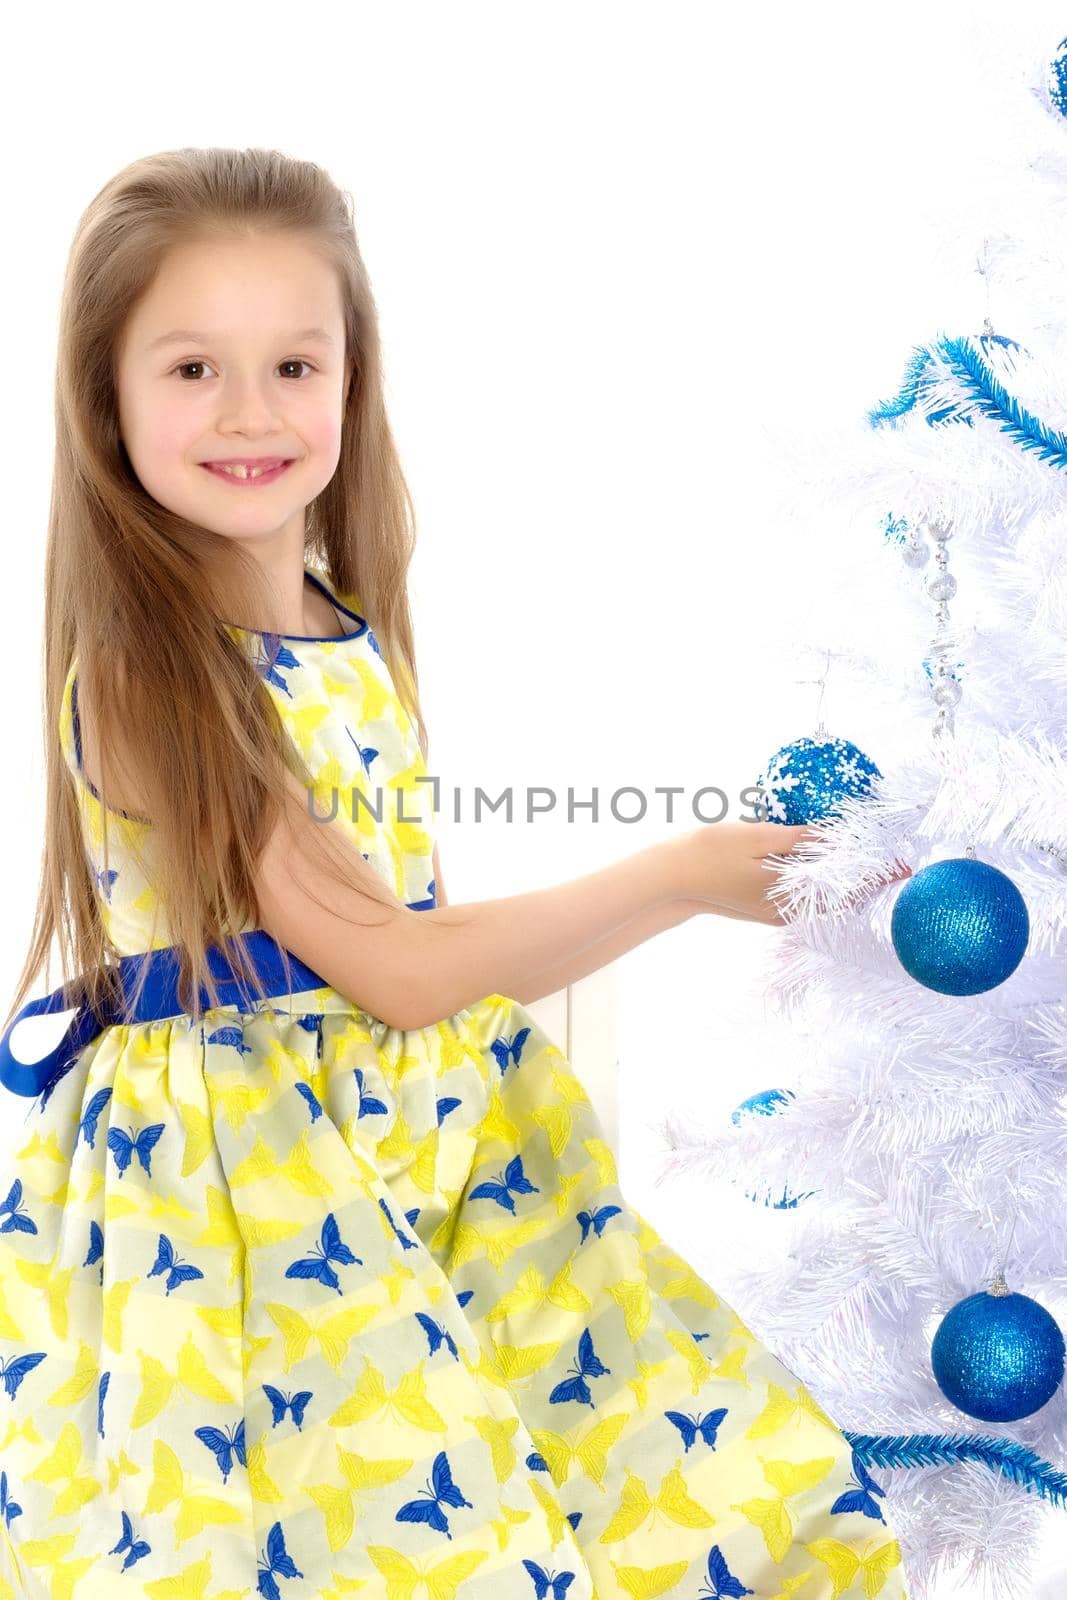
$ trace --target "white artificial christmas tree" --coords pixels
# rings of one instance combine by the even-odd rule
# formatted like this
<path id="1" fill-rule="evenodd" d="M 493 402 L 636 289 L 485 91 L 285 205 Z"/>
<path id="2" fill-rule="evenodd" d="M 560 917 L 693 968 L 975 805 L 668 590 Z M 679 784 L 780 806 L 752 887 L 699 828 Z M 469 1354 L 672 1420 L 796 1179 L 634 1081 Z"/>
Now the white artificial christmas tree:
<path id="1" fill-rule="evenodd" d="M 814 802 L 798 751 L 762 774 L 776 820 L 817 820 L 818 836 L 783 861 L 777 897 L 788 919 L 776 942 L 766 998 L 790 1025 L 791 1057 L 776 1064 L 727 1127 L 697 1130 L 668 1114 L 662 1178 L 682 1171 L 765 1200 L 759 1259 L 736 1274 L 731 1299 L 844 1430 L 885 1488 L 887 1511 L 900 1535 L 911 1600 L 935 1596 L 939 1575 L 966 1561 L 970 1593 L 1030 1600 L 1033 1553 L 1052 1518 L 1067 1546 L 1067 1419 L 1060 1334 L 1067 1297 L 1067 548 L 1067 80 L 1056 40 L 1020 102 L 1018 140 L 1032 147 L 987 185 L 987 225 L 975 249 L 988 291 L 985 326 L 926 338 L 914 349 L 898 391 L 852 430 L 772 443 L 809 485 L 804 536 L 809 553 L 847 552 L 827 581 L 827 638 L 806 631 L 790 648 L 827 661 L 815 727 L 795 729 L 796 739 L 860 738 L 857 729 L 834 727 L 832 685 L 847 674 L 893 693 L 899 734 L 893 750 L 865 750 L 877 773 L 852 757 L 814 772 Z M 993 897 L 968 901 L 969 868 L 986 866 Z M 987 1337 L 962 1335 L 954 1308 L 970 1303 Z M 833 782 L 849 790 L 823 813 L 809 809 Z M 901 861 L 913 869 L 905 884 L 888 882 Z M 922 910 L 905 926 L 905 895 Z"/>

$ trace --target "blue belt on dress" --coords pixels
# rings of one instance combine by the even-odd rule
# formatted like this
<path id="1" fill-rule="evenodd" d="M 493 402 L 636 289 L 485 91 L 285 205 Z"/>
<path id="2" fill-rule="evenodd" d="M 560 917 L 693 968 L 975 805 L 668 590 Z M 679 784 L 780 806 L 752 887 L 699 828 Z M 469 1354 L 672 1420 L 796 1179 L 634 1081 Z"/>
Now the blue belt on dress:
<path id="1" fill-rule="evenodd" d="M 48 1054 L 29 1064 L 18 1060 L 9 1047 L 12 1030 L 25 1018 L 73 1009 L 63 987 L 27 1002 L 0 1038 L 0 1083 L 12 1093 L 30 1098 L 43 1095 L 42 1106 L 57 1083 L 86 1045 L 109 1025 L 156 1020 L 185 1014 L 177 993 L 180 973 L 179 946 L 168 946 L 119 958 L 117 962 L 125 1003 L 117 1005 L 103 999 L 96 1013 L 86 1000 L 77 1010 L 60 1042 Z M 284 968 L 284 954 L 288 954 L 292 992 L 325 987 L 327 982 L 261 928 L 239 934 L 229 942 L 243 944 L 268 998 L 291 992 Z M 206 947 L 207 964 L 218 986 L 218 1005 L 250 1009 L 258 997 L 244 987 L 225 951 L 218 944 Z M 128 998 L 144 964 L 149 967 L 140 996 L 132 1007 Z M 201 1005 L 206 1009 L 211 1001 L 204 985 L 200 986 Z"/>

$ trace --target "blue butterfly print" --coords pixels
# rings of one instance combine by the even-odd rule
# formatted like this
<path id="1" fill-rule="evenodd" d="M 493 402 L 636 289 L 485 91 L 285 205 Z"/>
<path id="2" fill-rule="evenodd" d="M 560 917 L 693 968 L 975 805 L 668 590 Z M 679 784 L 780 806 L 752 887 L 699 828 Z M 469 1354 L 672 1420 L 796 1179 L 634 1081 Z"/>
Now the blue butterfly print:
<path id="1" fill-rule="evenodd" d="M 118 869 L 97 869 L 93 867 L 97 886 L 103 893 L 106 900 L 110 903 L 111 897 L 111 890 L 119 874 Z"/>
<path id="2" fill-rule="evenodd" d="M 271 1403 L 273 1415 L 272 1428 L 284 1420 L 288 1410 L 298 1431 L 302 1431 L 302 1422 L 307 1405 L 313 1397 L 312 1391 L 300 1391 L 288 1397 L 272 1385 L 262 1384 L 264 1391 Z"/>
<path id="3" fill-rule="evenodd" d="M 98 1412 L 97 1427 L 98 1433 L 101 1438 L 105 1437 L 103 1418 L 103 1407 L 110 1380 L 110 1371 L 104 1371 L 100 1377 L 98 1387 Z"/>
<path id="4" fill-rule="evenodd" d="M 731 1573 L 719 1546 L 715 1545 L 708 1555 L 708 1583 L 712 1586 L 705 1589 L 703 1580 L 699 1594 L 707 1596 L 707 1600 L 741 1600 L 741 1597 L 754 1594 L 754 1590 L 747 1587 Z"/>
<path id="5" fill-rule="evenodd" d="M 473 1297 L 475 1291 L 467 1289 L 456 1294 L 457 1303 L 462 1307 L 465 1307 Z"/>
<path id="6" fill-rule="evenodd" d="M 462 1100 L 458 1096 L 439 1097 L 436 1102 L 437 1118 L 437 1123 L 439 1127 L 444 1123 L 445 1117 L 462 1104 Z"/>
<path id="7" fill-rule="evenodd" d="M 404 1504 L 396 1514 L 395 1520 L 400 1522 L 427 1523 L 436 1531 L 444 1533 L 450 1541 L 452 1537 L 442 1506 L 473 1508 L 473 1503 L 466 1499 L 453 1481 L 446 1453 L 443 1449 L 434 1459 L 432 1470 L 432 1486 L 428 1481 L 426 1492 L 430 1498 L 424 1499 L 415 1499 Z"/>
<path id="8" fill-rule="evenodd" d="M 523 1563 L 535 1586 L 535 1600 L 545 1600 L 545 1596 L 550 1596 L 550 1600 L 565 1600 L 566 1592 L 576 1576 L 572 1570 L 555 1575 L 551 1575 L 531 1560 L 524 1558 Z"/>
<path id="9" fill-rule="evenodd" d="M 312 1124 L 323 1115 L 321 1104 L 311 1088 L 305 1081 L 298 1080 L 294 1086 L 308 1104 L 310 1111 Z"/>
<path id="10" fill-rule="evenodd" d="M 705 1444 L 714 1449 L 717 1441 L 717 1430 L 728 1413 L 728 1408 L 720 1408 L 710 1412 L 702 1418 L 699 1413 L 695 1418 L 672 1410 L 664 1413 L 665 1418 L 677 1427 L 683 1438 L 686 1454 L 695 1441 L 699 1432 Z"/>
<path id="11" fill-rule="evenodd" d="M 151 1177 L 150 1157 L 153 1149 L 165 1130 L 165 1124 L 160 1123 L 145 1127 L 135 1139 L 132 1129 L 128 1132 L 114 1126 L 110 1127 L 107 1136 L 107 1146 L 113 1153 L 120 1178 L 126 1173 L 135 1152 L 144 1171 Z"/>
<path id="12" fill-rule="evenodd" d="M 547 1464 L 540 1452 L 534 1451 L 529 1454 L 526 1458 L 525 1463 L 530 1470 L 535 1471 L 548 1472 Z"/>
<path id="13" fill-rule="evenodd" d="M 613 1216 L 621 1213 L 621 1208 L 614 1205 L 606 1205 L 591 1213 L 585 1210 L 578 1212 L 576 1218 L 582 1230 L 581 1244 L 585 1243 L 588 1237 L 590 1228 L 594 1229 L 598 1238 L 602 1235 L 605 1224 Z"/>
<path id="14" fill-rule="evenodd" d="M 514 1060 L 516 1068 L 520 1065 L 520 1057 L 527 1038 L 531 1030 L 528 1025 L 519 1030 L 511 1041 L 501 1038 L 493 1041 L 490 1048 L 500 1068 L 502 1077 L 510 1061 Z"/>
<path id="15" fill-rule="evenodd" d="M 75 1149 L 83 1131 L 90 1149 L 95 1149 L 95 1137 L 99 1116 L 112 1094 L 112 1087 L 105 1087 L 97 1091 L 92 1097 L 78 1125 L 75 1140 Z"/>
<path id="16" fill-rule="evenodd" d="M 857 1452 L 853 1448 L 852 1457 L 853 1471 L 860 1486 L 856 1489 L 846 1490 L 833 1504 L 830 1509 L 832 1514 L 839 1512 L 860 1511 L 865 1515 L 885 1523 L 882 1511 L 872 1496 L 876 1495 L 884 1497 L 885 1491 L 872 1477 L 861 1460 Z"/>
<path id="17" fill-rule="evenodd" d="M 6 1392 L 13 1400 L 20 1385 L 29 1372 L 47 1357 L 45 1352 L 36 1352 L 14 1358 L 5 1363 L 0 1356 L 0 1372 Z"/>
<path id="18" fill-rule="evenodd" d="M 288 1578 L 304 1576 L 286 1550 L 281 1523 L 276 1521 L 268 1533 L 266 1559 L 259 1557 L 265 1564 L 258 1570 L 257 1587 L 259 1594 L 267 1600 L 280 1600 L 280 1590 L 273 1574 Z"/>
<path id="19" fill-rule="evenodd" d="M 368 642 L 378 655 L 384 660 L 380 647 L 372 629 L 368 628 L 367 635 Z"/>
<path id="20" fill-rule="evenodd" d="M 228 1045 L 237 1049 L 240 1054 L 252 1053 L 252 1046 L 245 1044 L 242 1026 L 227 1024 L 213 1030 L 208 1036 L 208 1042 L 214 1044 Z"/>
<path id="21" fill-rule="evenodd" d="M 368 746 L 361 746 L 346 724 L 346 730 L 359 755 L 363 768 L 369 772 L 371 761 L 378 756 L 379 751 Z"/>
<path id="22" fill-rule="evenodd" d="M 524 1175 L 522 1156 L 517 1154 L 508 1164 L 503 1175 L 494 1180 L 488 1180 L 479 1184 L 469 1192 L 468 1199 L 490 1198 L 514 1215 L 516 1207 L 509 1191 L 519 1194 L 537 1193 L 541 1191 Z"/>
<path id="23" fill-rule="evenodd" d="M 242 1417 L 232 1434 L 225 1430 L 210 1426 L 206 1426 L 195 1429 L 195 1436 L 214 1453 L 225 1483 L 233 1466 L 234 1456 L 242 1466 L 246 1466 L 245 1423 Z"/>
<path id="24" fill-rule="evenodd" d="M 318 1038 L 319 1054 L 321 1054 L 323 1014 L 309 1014 L 298 1016 L 297 1024 L 309 1033 L 315 1033 Z"/>
<path id="25" fill-rule="evenodd" d="M 332 1212 L 326 1216 L 321 1229 L 321 1246 L 314 1247 L 318 1254 L 298 1260 L 288 1267 L 285 1274 L 286 1278 L 303 1279 L 318 1279 L 324 1286 L 334 1289 L 341 1296 L 339 1280 L 329 1262 L 334 1261 L 340 1264 L 364 1264 L 341 1240 L 335 1216 Z"/>
<path id="26" fill-rule="evenodd" d="M 131 1519 L 125 1510 L 121 1514 L 123 1532 L 119 1542 L 107 1553 L 112 1554 L 127 1551 L 121 1570 L 126 1571 L 140 1559 L 151 1553 L 151 1547 L 144 1539 L 134 1542 Z"/>
<path id="27" fill-rule="evenodd" d="M 0 1233 L 19 1231 L 37 1235 L 38 1229 L 32 1218 L 21 1209 L 23 1190 L 21 1180 L 16 1178 L 13 1182 L 6 1198 L 0 1204 L 0 1216 L 5 1212 L 10 1213 L 0 1226 Z"/>
<path id="28" fill-rule="evenodd" d="M 281 636 L 267 633 L 263 635 L 265 650 L 255 661 L 257 671 L 265 682 L 274 684 L 292 698 L 291 690 L 277 669 L 291 670 L 299 667 L 300 663 L 297 657 L 282 640 Z"/>
<path id="29" fill-rule="evenodd" d="M 367 1115 L 383 1115 L 388 1113 L 388 1106 L 380 1099 L 369 1093 L 364 1093 L 364 1071 L 358 1067 L 353 1069 L 359 1095 L 359 1101 L 357 1115 L 357 1121 Z"/>
<path id="30" fill-rule="evenodd" d="M 590 1330 L 586 1327 L 579 1339 L 577 1360 L 578 1364 L 574 1376 L 563 1380 L 552 1389 L 549 1396 L 550 1403 L 561 1403 L 570 1400 L 578 1400 L 595 1408 L 586 1378 L 609 1374 L 611 1369 L 606 1367 L 595 1354 Z"/>
<path id="31" fill-rule="evenodd" d="M 98 1223 L 94 1220 L 90 1220 L 89 1229 L 90 1241 L 89 1250 L 83 1265 L 87 1267 L 100 1262 L 100 1282 L 103 1283 L 103 1264 L 104 1246 L 103 1233 Z"/>
<path id="32" fill-rule="evenodd" d="M 181 1283 L 205 1277 L 203 1271 L 197 1267 L 183 1262 L 176 1254 L 168 1237 L 162 1232 L 159 1237 L 157 1258 L 147 1274 L 148 1277 L 167 1273 L 166 1296 Z"/>
<path id="33" fill-rule="evenodd" d="M 0 1471 L 0 1516 L 3 1520 L 5 1525 L 9 1527 L 14 1518 L 22 1514 L 23 1508 L 15 1501 L 9 1498 L 8 1489 L 8 1483 L 6 1471 Z"/>
<path id="34" fill-rule="evenodd" d="M 448 1330 L 438 1323 L 426 1313 L 420 1311 L 415 1313 L 417 1319 L 427 1334 L 430 1346 L 429 1353 L 432 1357 L 443 1343 L 447 1345 L 453 1357 L 458 1361 L 459 1357 L 456 1344 Z"/>
<path id="35" fill-rule="evenodd" d="M 387 1204 L 383 1198 L 379 1197 L 378 1203 L 404 1250 L 418 1248 L 416 1241 L 411 1239 L 398 1228 Z M 414 1219 L 419 1214 L 417 1210 L 407 1214 L 407 1220 L 413 1223 Z"/>

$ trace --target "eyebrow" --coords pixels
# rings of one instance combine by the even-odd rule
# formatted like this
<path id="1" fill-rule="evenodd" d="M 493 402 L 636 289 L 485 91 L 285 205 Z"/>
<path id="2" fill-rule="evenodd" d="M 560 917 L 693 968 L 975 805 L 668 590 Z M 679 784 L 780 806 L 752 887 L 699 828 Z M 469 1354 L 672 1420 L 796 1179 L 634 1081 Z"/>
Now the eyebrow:
<path id="1" fill-rule="evenodd" d="M 208 344 L 218 337 L 188 330 L 171 330 L 150 342 L 146 348 L 151 351 L 168 344 L 177 343 Z M 289 335 L 291 342 L 304 342 L 316 340 L 332 346 L 334 341 L 330 334 L 320 327 L 311 327 Z"/>

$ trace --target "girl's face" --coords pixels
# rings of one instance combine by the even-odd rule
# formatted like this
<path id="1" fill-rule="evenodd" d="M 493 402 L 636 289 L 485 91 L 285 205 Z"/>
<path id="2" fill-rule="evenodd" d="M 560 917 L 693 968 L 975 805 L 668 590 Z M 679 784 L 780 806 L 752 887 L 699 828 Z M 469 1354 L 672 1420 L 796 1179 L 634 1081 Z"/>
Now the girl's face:
<path id="1" fill-rule="evenodd" d="M 304 549 L 304 510 L 333 477 L 339 457 L 347 373 L 341 289 L 335 272 L 310 246 L 291 237 L 269 235 L 251 239 L 188 243 L 171 248 L 151 285 L 127 317 L 116 356 L 120 433 L 137 477 L 153 499 L 188 520 L 217 534 L 280 550 Z M 258 486 L 232 482 L 202 464 L 212 460 L 248 461 L 260 457 L 291 458 L 292 464 L 273 481 Z"/>

